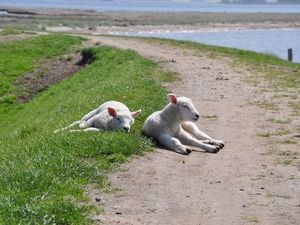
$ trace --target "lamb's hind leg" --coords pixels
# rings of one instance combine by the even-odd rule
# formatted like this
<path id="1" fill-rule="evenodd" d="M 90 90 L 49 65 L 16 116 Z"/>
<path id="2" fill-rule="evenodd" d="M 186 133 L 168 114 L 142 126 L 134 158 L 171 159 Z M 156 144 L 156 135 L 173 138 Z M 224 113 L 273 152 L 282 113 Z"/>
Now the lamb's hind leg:
<path id="1" fill-rule="evenodd" d="M 181 142 L 186 145 L 193 146 L 200 148 L 206 151 L 207 152 L 213 153 L 217 153 L 222 147 L 217 145 L 212 145 L 205 143 L 205 141 L 198 140 L 189 133 L 184 130 L 185 129 L 180 129 L 179 133 L 176 135 Z"/>
<path id="2" fill-rule="evenodd" d="M 71 133 L 78 132 L 89 132 L 94 131 L 92 132 L 97 132 L 102 131 L 100 129 L 92 127 L 84 129 L 82 129 L 70 130 Z"/>
<path id="3" fill-rule="evenodd" d="M 183 129 L 194 136 L 195 136 L 196 139 L 201 140 L 202 140 L 203 143 L 211 144 L 213 145 L 220 146 L 222 149 L 224 146 L 224 142 L 220 140 L 216 140 L 212 138 L 208 135 L 202 131 L 197 127 L 195 123 L 191 122 L 183 122 L 181 125 Z"/>
<path id="4" fill-rule="evenodd" d="M 178 139 L 171 136 L 167 134 L 162 134 L 158 139 L 159 143 L 167 148 L 171 150 L 173 150 L 182 154 L 187 154 L 191 153 L 191 149 L 190 149 L 183 145 L 181 143 Z"/>

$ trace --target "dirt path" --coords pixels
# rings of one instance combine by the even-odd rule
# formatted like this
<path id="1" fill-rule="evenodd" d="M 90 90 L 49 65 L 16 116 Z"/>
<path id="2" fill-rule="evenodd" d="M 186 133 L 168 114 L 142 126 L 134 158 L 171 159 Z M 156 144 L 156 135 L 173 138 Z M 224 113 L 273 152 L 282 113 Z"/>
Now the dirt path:
<path id="1" fill-rule="evenodd" d="M 113 173 L 110 178 L 113 184 L 120 187 L 122 191 L 112 194 L 105 195 L 94 189 L 89 190 L 89 195 L 93 198 L 100 196 L 101 201 L 94 203 L 105 208 L 105 214 L 93 217 L 100 224 L 162 224 L 166 225 L 177 224 L 193 225 L 266 224 L 300 224 L 300 177 L 298 168 L 274 163 L 275 156 L 267 153 L 274 144 L 267 139 L 257 136 L 260 127 L 266 123 L 266 116 L 263 109 L 251 104 L 257 97 L 257 88 L 241 81 L 247 77 L 247 73 L 234 70 L 229 66 L 229 61 L 225 59 L 212 59 L 195 52 L 165 45 L 157 44 L 151 44 L 140 41 L 106 37 L 98 38 L 94 37 L 92 41 L 124 48 L 134 49 L 140 54 L 161 63 L 163 67 L 181 74 L 182 80 L 169 85 L 168 89 L 177 94 L 192 97 L 194 104 L 202 116 L 198 123 L 199 127 L 217 139 L 226 140 L 226 147 L 217 154 L 207 154 L 201 151 L 193 151 L 190 156 L 180 155 L 169 151 L 158 149 L 123 166 L 121 172 Z M 295 145 L 299 150 L 299 142 Z"/>

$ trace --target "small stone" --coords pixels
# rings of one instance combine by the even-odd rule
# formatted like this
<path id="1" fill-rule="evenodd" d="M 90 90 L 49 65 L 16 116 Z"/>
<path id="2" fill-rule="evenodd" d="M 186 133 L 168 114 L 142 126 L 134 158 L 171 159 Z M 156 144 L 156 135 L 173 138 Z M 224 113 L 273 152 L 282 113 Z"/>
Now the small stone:
<path id="1" fill-rule="evenodd" d="M 176 62 L 176 60 L 172 58 L 171 62 L 174 62 L 172 63 Z"/>
<path id="2" fill-rule="evenodd" d="M 183 159 L 182 163 L 185 164 L 185 161 Z"/>
<path id="3" fill-rule="evenodd" d="M 264 190 L 265 188 L 264 187 L 260 187 L 260 189 Z"/>
<path id="4" fill-rule="evenodd" d="M 116 212 L 115 214 L 119 215 L 123 213 L 121 212 Z"/>
<path id="5" fill-rule="evenodd" d="M 241 191 L 244 191 L 244 189 L 242 188 L 238 189 Z"/>
<path id="6" fill-rule="evenodd" d="M 96 202 L 100 202 L 101 200 L 101 198 L 97 197 L 95 199 Z"/>

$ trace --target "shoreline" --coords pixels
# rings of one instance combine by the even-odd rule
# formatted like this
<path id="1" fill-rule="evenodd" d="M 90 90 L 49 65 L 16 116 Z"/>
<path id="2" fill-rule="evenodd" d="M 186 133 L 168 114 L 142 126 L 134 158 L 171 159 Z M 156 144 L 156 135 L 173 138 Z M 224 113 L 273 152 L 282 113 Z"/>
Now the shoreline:
<path id="1" fill-rule="evenodd" d="M 46 27 L 46 31 L 51 32 L 65 32 L 77 34 L 103 35 L 124 35 L 134 33 L 145 33 L 149 34 L 154 33 L 175 33 L 179 32 L 184 33 L 209 32 L 224 32 L 228 31 L 251 30 L 257 30 L 266 29 L 271 30 L 292 29 L 300 29 L 300 24 L 256 24 L 213 24 L 205 26 L 189 25 L 184 26 L 172 25 L 153 26 L 147 25 L 128 26 L 124 27 L 114 26 L 104 26 L 92 28 L 88 27 L 83 28 L 77 27 L 74 28 L 66 26 Z"/>
<path id="2" fill-rule="evenodd" d="M 11 28 L 39 31 L 54 32 L 66 32 L 78 34 L 92 34 L 96 35 L 105 34 L 119 34 L 146 32 L 208 32 L 264 29 L 300 29 L 300 13 L 211 13 L 189 12 L 170 12 L 164 13 L 160 12 L 116 11 L 99 12 L 94 10 L 80 10 L 74 9 L 70 10 L 62 9 L 31 9 L 8 7 L 0 7 L 0 29 Z M 5 15 L 5 11 L 11 13 Z"/>

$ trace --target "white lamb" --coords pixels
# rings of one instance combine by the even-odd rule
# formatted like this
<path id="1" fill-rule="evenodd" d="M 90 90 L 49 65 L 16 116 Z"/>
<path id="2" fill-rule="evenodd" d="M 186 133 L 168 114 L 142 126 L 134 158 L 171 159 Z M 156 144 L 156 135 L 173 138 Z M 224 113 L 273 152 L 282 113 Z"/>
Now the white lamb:
<path id="1" fill-rule="evenodd" d="M 199 118 L 199 114 L 192 103 L 191 99 L 184 97 L 177 97 L 173 94 L 169 94 L 168 99 L 170 103 L 161 111 L 155 112 L 148 117 L 144 124 L 142 130 L 143 134 L 154 139 L 167 148 L 183 154 L 187 154 L 191 153 L 191 149 L 186 146 L 193 146 L 201 148 L 208 152 L 212 153 L 216 153 L 224 147 L 224 142 L 219 140 L 215 140 L 210 137 L 206 134 L 198 129 L 194 122 L 196 122 Z"/>
<path id="2" fill-rule="evenodd" d="M 79 124 L 80 129 L 74 130 L 70 130 L 70 132 L 86 131 L 91 131 L 114 130 L 121 130 L 129 132 L 134 122 L 134 119 L 141 113 L 141 109 L 135 112 L 130 112 L 127 106 L 120 102 L 114 101 L 109 101 L 104 103 L 84 116 L 81 120 L 74 122 L 70 125 L 61 129 L 55 130 L 54 133 L 56 133 L 60 131 L 65 130 Z"/>

